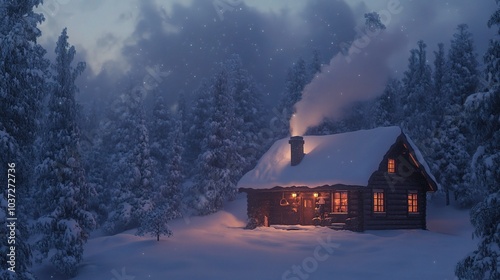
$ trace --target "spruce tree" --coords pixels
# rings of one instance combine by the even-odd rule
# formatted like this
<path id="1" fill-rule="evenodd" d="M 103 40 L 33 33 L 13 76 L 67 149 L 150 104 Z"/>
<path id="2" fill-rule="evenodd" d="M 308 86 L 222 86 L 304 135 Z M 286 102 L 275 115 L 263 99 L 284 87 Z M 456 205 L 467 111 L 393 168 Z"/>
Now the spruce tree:
<path id="1" fill-rule="evenodd" d="M 500 124 L 500 82 L 498 78 L 500 74 L 499 62 L 500 58 L 500 42 L 496 39 L 490 41 L 489 47 L 484 57 L 486 68 L 485 74 L 489 84 L 488 91 L 474 94 L 467 99 L 466 104 L 467 109 L 472 119 L 471 127 L 478 129 L 473 132 L 478 134 L 479 146 L 474 154 L 471 166 L 471 174 L 469 182 L 471 188 L 477 188 L 486 189 L 487 197 L 471 210 L 471 222 L 475 227 L 474 236 L 479 239 L 478 248 L 457 264 L 455 272 L 459 279 L 500 279 L 500 253 L 498 249 L 500 242 Z M 500 9 L 497 9 L 488 22 L 489 27 L 500 26 Z M 500 27 L 497 32 L 500 36 Z M 496 0 L 498 6 L 500 1 Z"/>
<path id="2" fill-rule="evenodd" d="M 242 167 L 243 172 L 247 171 L 252 168 L 257 161 L 259 156 L 263 153 L 262 147 L 266 147 L 268 143 L 264 143 L 259 134 L 265 122 L 265 114 L 263 111 L 262 96 L 253 79 L 246 69 L 243 68 L 241 60 L 238 55 L 234 55 L 224 63 L 224 67 L 228 74 L 228 88 L 229 92 L 233 97 L 235 108 L 235 133 L 234 137 L 239 150 L 238 152 L 245 160 Z M 239 180 L 239 176 L 243 174 L 234 174 L 235 180 Z"/>
<path id="3" fill-rule="evenodd" d="M 441 131 L 440 140 L 444 145 L 456 147 L 454 153 L 450 151 L 442 150 L 442 159 L 445 165 L 453 167 L 442 173 L 443 181 L 450 182 L 444 187 L 454 191 L 455 197 L 463 207 L 471 206 L 468 198 L 471 194 L 470 186 L 463 183 L 464 176 L 469 176 L 467 166 L 473 152 L 474 152 L 474 141 L 469 141 L 465 139 L 474 139 L 473 134 L 466 123 L 464 104 L 465 99 L 470 95 L 476 92 L 478 85 L 478 72 L 477 68 L 478 64 L 474 50 L 474 42 L 466 24 L 462 24 L 457 27 L 457 31 L 453 36 L 448 54 L 444 91 L 444 97 L 447 105 L 444 109 L 444 120 L 439 128 L 437 128 Z"/>
<path id="4" fill-rule="evenodd" d="M 44 19 L 42 14 L 34 12 L 34 8 L 41 4 L 40 0 L 30 1 L 0 1 L 0 156 L 0 172 L 3 178 L 7 178 L 9 163 L 15 164 L 16 210 L 16 217 L 20 220 L 26 220 L 25 218 L 30 211 L 29 205 L 30 201 L 33 169 L 36 157 L 34 147 L 40 123 L 38 121 L 41 115 L 42 101 L 47 91 L 47 82 L 49 62 L 44 56 L 46 51 L 36 40 L 42 35 L 38 27 Z M 35 279 L 30 271 L 31 261 L 31 249 L 27 242 L 28 238 L 28 231 L 24 224 L 18 224 L 16 228 L 16 273 L 9 272 L 7 268 L 8 240 L 4 237 L 0 242 L 1 260 L 0 279 Z M 6 187 L 2 191 L 0 198 L 0 222 L 3 226 L 0 230 L 2 236 L 8 236 L 6 205 L 8 195 Z"/>
<path id="5" fill-rule="evenodd" d="M 174 214 L 180 210 L 180 189 L 185 177 L 184 172 L 182 156 L 184 152 L 184 138 L 182 124 L 182 115 L 183 111 L 179 111 L 174 115 L 172 116 L 171 131 L 168 136 L 168 159 L 165 166 L 166 176 L 165 185 L 162 186 L 160 196 L 168 206 L 163 210 L 169 211 L 171 216 L 176 217 Z"/>
<path id="6" fill-rule="evenodd" d="M 208 81 L 202 80 L 199 87 L 197 89 L 193 94 L 195 97 L 194 105 L 191 109 L 190 120 L 190 124 L 189 128 L 186 128 L 187 133 L 186 142 L 187 147 L 185 150 L 185 161 L 189 164 L 195 164 L 198 157 L 202 152 L 202 140 L 205 134 L 206 129 L 205 124 L 206 121 L 212 113 L 213 108 L 212 107 L 211 98 L 209 90 L 210 86 Z M 195 170 L 191 169 L 188 173 L 188 175 L 194 175 Z"/>
<path id="7" fill-rule="evenodd" d="M 479 83 L 478 64 L 473 42 L 472 34 L 469 32 L 468 25 L 464 24 L 459 24 L 457 30 L 452 39 L 448 56 L 449 65 L 447 70 L 448 96 L 453 104 L 463 105 L 466 98 L 471 94 L 476 92 Z"/>
<path id="8" fill-rule="evenodd" d="M 69 46 L 67 33 L 65 28 L 58 40 L 56 48 L 56 61 L 53 67 L 55 73 L 53 90 L 49 97 L 49 111 L 45 128 L 43 161 L 37 168 L 38 177 L 37 204 L 40 216 L 37 221 L 36 229 L 42 235 L 36 244 L 45 259 L 50 251 L 54 254 L 49 258 L 53 265 L 61 272 L 69 276 L 75 276 L 83 254 L 83 247 L 87 240 L 90 232 L 95 226 L 94 216 L 88 211 L 88 197 L 94 193 L 86 183 L 79 148 L 80 134 L 76 118 L 77 105 L 75 99 L 75 94 L 78 90 L 74 83 L 85 67 L 85 63 L 78 63 L 75 69 L 70 67 L 75 55 L 75 48 Z"/>
<path id="9" fill-rule="evenodd" d="M 371 127 L 387 126 L 394 125 L 398 125 L 400 121 L 401 117 L 400 109 L 398 98 L 401 94 L 402 90 L 401 82 L 396 79 L 390 79 L 387 83 L 386 87 L 382 95 L 375 99 L 373 109 L 373 114 L 371 118 Z"/>
<path id="10" fill-rule="evenodd" d="M 155 237 L 157 241 L 160 241 L 160 237 L 163 235 L 169 237 L 173 234 L 172 230 L 168 227 L 168 221 L 172 220 L 172 219 L 177 217 L 176 213 L 175 213 L 163 205 L 156 205 L 154 208 L 147 212 L 141 220 L 141 224 L 138 229 L 136 235 L 143 236 L 149 234 L 150 236 Z"/>
<path id="11" fill-rule="evenodd" d="M 235 186 L 237 182 L 235 174 L 241 174 L 243 158 L 238 153 L 237 132 L 235 131 L 237 120 L 235 113 L 235 104 L 228 85 L 228 75 L 225 70 L 221 70 L 214 78 L 210 91 L 211 103 L 213 108 L 213 112 L 205 122 L 205 134 L 202 140 L 202 152 L 198 158 L 197 162 L 197 166 L 198 173 L 195 179 L 194 188 L 194 193 L 196 196 L 193 201 L 200 214 L 207 214 L 212 213 L 220 209 L 226 199 L 232 199 L 236 192 Z"/>
<path id="12" fill-rule="evenodd" d="M 163 98 L 158 94 L 155 99 L 155 103 L 153 109 L 152 120 L 149 125 L 151 158 L 155 175 L 154 178 L 155 184 L 163 184 L 166 179 L 166 166 L 169 159 L 169 153 L 168 148 L 170 144 L 169 134 L 171 130 L 171 115 L 170 110 Z"/>
<path id="13" fill-rule="evenodd" d="M 110 189 L 111 204 L 109 217 L 104 226 L 104 230 L 109 233 L 115 233 L 138 226 L 141 217 L 154 206 L 151 200 L 153 185 L 153 174 L 149 144 L 149 132 L 146 124 L 143 106 L 143 97 L 141 92 L 137 90 L 128 90 L 114 102 L 109 115 L 109 119 L 103 123 L 103 148 L 108 151 L 108 161 L 109 171 L 105 180 Z"/>
<path id="14" fill-rule="evenodd" d="M 431 104 L 432 108 L 432 117 L 441 120 L 443 112 L 442 108 L 447 104 L 444 104 L 445 98 L 443 98 L 444 93 L 444 89 L 446 70 L 447 65 L 446 60 L 444 48 L 444 44 L 440 43 L 438 45 L 438 51 L 433 52 L 435 56 L 434 64 L 433 83 L 435 96 L 432 100 Z"/>

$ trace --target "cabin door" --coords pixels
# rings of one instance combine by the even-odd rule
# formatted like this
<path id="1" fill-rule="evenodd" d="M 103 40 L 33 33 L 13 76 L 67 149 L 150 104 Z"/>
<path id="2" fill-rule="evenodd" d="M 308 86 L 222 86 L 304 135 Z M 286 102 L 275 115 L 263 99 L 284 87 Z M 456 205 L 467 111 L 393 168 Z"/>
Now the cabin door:
<path id="1" fill-rule="evenodd" d="M 304 198 L 302 201 L 302 212 L 302 220 L 301 224 L 306 225 L 311 225 L 313 224 L 313 220 L 315 213 L 315 206 L 314 199 L 312 198 Z"/>

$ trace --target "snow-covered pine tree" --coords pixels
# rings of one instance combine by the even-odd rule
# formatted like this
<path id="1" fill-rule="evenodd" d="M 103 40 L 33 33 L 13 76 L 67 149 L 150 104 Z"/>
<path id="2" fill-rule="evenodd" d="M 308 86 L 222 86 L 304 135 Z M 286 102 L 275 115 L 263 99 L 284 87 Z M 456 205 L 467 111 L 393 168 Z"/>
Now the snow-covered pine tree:
<path id="1" fill-rule="evenodd" d="M 235 140 L 239 149 L 238 153 L 243 157 L 245 161 L 242 167 L 243 171 L 247 171 L 251 169 L 263 152 L 263 147 L 267 147 L 268 143 L 263 142 L 264 138 L 258 135 L 265 123 L 265 114 L 263 111 L 262 96 L 255 83 L 252 76 L 243 68 L 241 60 L 239 56 L 235 54 L 225 62 L 224 67 L 227 71 L 229 76 L 228 87 L 235 103 Z M 235 180 L 239 180 L 240 174 L 234 173 Z"/>
<path id="2" fill-rule="evenodd" d="M 455 273 L 461 279 L 500 279 L 500 253 L 498 245 L 500 241 L 500 123 L 500 85 L 498 81 L 486 92 L 482 92 L 471 95 L 466 101 L 466 107 L 469 115 L 472 120 L 471 127 L 478 136 L 479 145 L 474 154 L 469 168 L 470 172 L 466 178 L 465 185 L 469 187 L 461 189 L 466 193 L 458 198 L 463 204 L 470 205 L 482 199 L 478 204 L 471 209 L 470 221 L 475 228 L 474 236 L 479 239 L 478 248 L 457 264 Z M 492 55 L 491 48 L 485 56 Z M 498 53 L 499 49 L 494 51 Z"/>
<path id="3" fill-rule="evenodd" d="M 158 185 L 157 192 L 153 199 L 154 203 L 154 207 L 147 212 L 141 219 L 141 224 L 136 234 L 142 236 L 148 233 L 159 241 L 161 235 L 172 236 L 172 231 L 168 226 L 168 221 L 179 217 L 180 205 L 180 187 L 184 180 L 182 157 L 184 150 L 183 144 L 184 142 L 184 136 L 182 132 L 182 110 L 178 110 L 175 114 L 170 116 L 170 123 L 171 127 L 167 139 L 167 162 L 164 166 L 166 174 L 164 184 Z"/>
<path id="4" fill-rule="evenodd" d="M 182 124 L 182 117 L 183 111 L 178 110 L 172 117 L 171 126 L 171 131 L 168 136 L 168 158 L 167 163 L 165 166 L 166 176 L 165 185 L 162 186 L 160 195 L 164 200 L 162 203 L 168 204 L 168 207 L 164 208 L 164 211 L 173 212 L 168 214 L 174 218 L 178 216 L 174 214 L 179 211 L 181 198 L 180 197 L 180 188 L 184 180 L 184 173 L 182 156 L 184 152 L 184 138 Z"/>
<path id="5" fill-rule="evenodd" d="M 18 208 L 24 213 L 23 206 L 29 204 L 33 183 L 33 170 L 36 163 L 36 140 L 43 108 L 43 100 L 48 90 L 49 61 L 43 57 L 47 51 L 37 42 L 37 38 L 41 36 L 41 31 L 36 27 L 44 21 L 43 14 L 34 12 L 35 7 L 39 6 L 43 1 L 37 0 L 30 1 L 0 1 L 0 118 L 0 122 L 2 122 L 6 132 L 17 142 L 23 160 L 17 164 L 16 188 L 19 195 Z M 0 170 L 5 170 L 4 160 L 9 161 L 2 158 Z M 26 208 L 26 213 L 30 212 L 30 208 Z"/>
<path id="6" fill-rule="evenodd" d="M 103 150 L 102 143 L 102 136 L 99 127 L 100 118 L 101 118 L 97 102 L 93 102 L 93 104 L 89 106 L 89 112 L 81 113 L 81 118 L 79 127 L 81 131 L 80 136 L 80 143 L 82 159 L 82 164 L 84 168 L 86 176 L 86 181 L 93 190 L 94 188 L 96 195 L 89 198 L 89 210 L 94 213 L 98 227 L 104 223 L 107 218 L 108 210 L 110 203 L 110 195 L 109 190 L 105 185 L 104 178 L 105 180 L 107 169 L 102 167 L 106 165 L 106 161 L 107 151 Z"/>
<path id="7" fill-rule="evenodd" d="M 2 190 L 0 197 L 0 224 L 5 225 L 0 228 L 0 235 L 5 237 L 0 242 L 0 253 L 1 251 L 0 261 L 4 264 L 0 268 L 0 279 L 12 280 L 17 279 L 21 279 L 34 280 L 35 278 L 30 271 L 31 263 L 31 248 L 27 242 L 28 236 L 28 230 L 23 223 L 16 223 L 16 232 L 15 268 L 15 272 L 8 271 L 10 257 L 11 253 L 8 238 L 10 229 L 7 226 L 9 221 L 6 219 L 9 217 L 25 217 L 18 212 L 9 213 L 8 208 L 8 194 L 15 195 L 7 187 Z M 0 120 L 0 155 L 2 155 L 0 160 L 2 167 L 2 175 L 8 178 L 7 174 L 11 174 L 17 177 L 16 170 L 16 163 L 22 162 L 23 157 L 18 145 L 14 138 L 9 135 Z M 11 169 L 9 173 L 7 169 Z"/>
<path id="8" fill-rule="evenodd" d="M 201 82 L 199 87 L 194 91 L 193 96 L 195 96 L 194 104 L 190 112 L 190 125 L 188 129 L 186 129 L 187 133 L 186 138 L 185 160 L 189 165 L 194 165 L 198 157 L 202 152 L 202 140 L 206 132 L 205 122 L 212 113 L 213 108 L 211 102 L 212 102 L 209 90 L 210 86 L 207 80 L 203 79 Z M 194 175 L 195 170 L 193 167 L 191 170 L 187 171 L 188 175 Z"/>
<path id="9" fill-rule="evenodd" d="M 154 180 L 155 184 L 160 185 L 164 183 L 166 179 L 166 166 L 169 159 L 169 149 L 170 143 L 169 134 L 171 131 L 171 113 L 166 103 L 161 95 L 157 94 L 153 108 L 152 120 L 149 125 L 151 158 L 154 172 Z"/>
<path id="10" fill-rule="evenodd" d="M 83 246 L 86 242 L 90 232 L 95 226 L 94 216 L 88 211 L 87 199 L 94 193 L 86 183 L 84 172 L 81 162 L 79 146 L 80 134 L 76 118 L 76 107 L 75 94 L 78 90 L 75 85 L 75 81 L 85 68 L 85 64 L 80 61 L 74 69 L 71 65 L 75 55 L 75 48 L 69 46 L 67 33 L 65 28 L 59 37 L 55 51 L 57 60 L 53 66 L 54 72 L 54 86 L 49 98 L 49 110 L 45 128 L 43 156 L 44 159 L 37 168 L 37 178 L 38 188 L 36 192 L 37 205 L 40 216 L 36 222 L 36 231 L 41 234 L 35 245 L 45 260 L 51 251 L 50 262 L 62 273 L 69 276 L 75 276 L 83 254 Z"/>
<path id="11" fill-rule="evenodd" d="M 474 155 L 471 167 L 471 178 L 469 182 L 472 186 L 486 189 L 488 196 L 471 210 L 471 222 L 475 227 L 474 236 L 480 239 L 477 249 L 457 264 L 455 272 L 459 279 L 500 279 L 500 186 L 500 66 L 500 43 L 497 39 L 490 41 L 489 47 L 484 57 L 486 68 L 485 74 L 490 86 L 487 92 L 477 93 L 467 99 L 466 104 L 468 110 L 474 116 L 472 126 L 478 129 L 480 145 Z M 495 26 L 500 27 L 500 8 L 491 16 L 488 22 L 489 27 Z M 497 6 L 500 4 L 500 0 L 496 0 Z M 500 28 L 497 31 L 500 36 Z"/>
<path id="12" fill-rule="evenodd" d="M 443 112 L 442 107 L 447 105 L 442 102 L 446 100 L 443 96 L 443 89 L 445 82 L 446 67 L 447 67 L 445 54 L 444 47 L 444 43 L 438 43 L 438 51 L 434 51 L 435 58 L 434 63 L 433 81 L 434 93 L 434 97 L 430 105 L 432 106 L 432 114 L 433 118 L 439 121 L 442 119 Z"/>
<path id="13" fill-rule="evenodd" d="M 35 160 L 35 149 L 33 148 L 39 127 L 38 121 L 41 114 L 43 97 L 47 90 L 47 81 L 49 62 L 44 56 L 46 52 L 44 48 L 37 43 L 37 38 L 41 36 L 41 32 L 37 27 L 44 19 L 42 14 L 34 12 L 34 8 L 41 4 L 40 0 L 30 1 L 0 1 L 0 124 L 0 172 L 3 178 L 7 178 L 8 163 L 15 163 L 15 178 L 17 211 L 16 215 L 19 220 L 26 220 L 31 194 L 28 186 L 32 186 L 32 177 Z M 18 224 L 16 230 L 16 274 L 7 271 L 8 239 L 3 237 L 0 243 L 1 259 L 0 279 L 35 279 L 30 271 L 31 261 L 31 252 L 28 243 L 28 231 L 23 224 Z M 7 236 L 6 215 L 3 209 L 0 214 L 0 222 L 3 226 L 0 230 L 1 236 Z M 6 210 L 7 191 L 5 187 L 0 198 L 1 208 Z"/>
<path id="14" fill-rule="evenodd" d="M 473 139 L 472 134 L 467 125 L 464 108 L 464 102 L 468 96 L 476 92 L 479 83 L 477 66 L 478 64 L 474 50 L 474 42 L 466 24 L 462 24 L 457 27 L 457 31 L 453 36 L 448 54 L 445 79 L 445 84 L 443 89 L 445 101 L 440 104 L 445 104 L 444 111 L 444 118 L 439 128 L 440 136 L 438 140 L 442 146 L 454 147 L 455 152 L 446 151 L 444 148 L 439 151 L 438 160 L 444 165 L 438 170 L 446 170 L 439 175 L 443 177 L 442 182 L 447 182 L 447 184 L 442 183 L 446 190 L 453 190 L 456 198 L 463 207 L 471 206 L 469 196 L 472 193 L 468 184 L 464 183 L 464 176 L 468 176 L 468 163 L 470 159 L 470 153 L 474 153 L 473 141 L 468 141 L 465 139 Z M 447 202 L 449 198 L 447 194 Z"/>
<path id="15" fill-rule="evenodd" d="M 198 175 L 195 177 L 194 190 L 195 197 L 193 206 L 198 210 L 200 214 L 207 214 L 212 213 L 220 209 L 226 199 L 230 199 L 234 197 L 237 174 L 241 175 L 241 170 L 243 163 L 243 159 L 238 153 L 237 142 L 235 136 L 237 135 L 236 128 L 237 119 L 235 115 L 235 104 L 228 85 L 228 74 L 224 69 L 217 73 L 210 88 L 211 103 L 213 108 L 213 112 L 205 122 L 205 133 L 202 142 L 203 153 L 199 157 L 197 161 L 198 168 Z"/>
<path id="16" fill-rule="evenodd" d="M 399 105 L 398 99 L 402 92 L 402 86 L 400 81 L 396 79 L 390 79 L 387 83 L 386 87 L 382 95 L 376 98 L 374 102 L 372 117 L 370 118 L 371 122 L 371 127 L 387 126 L 400 124 L 399 123 L 401 119 L 401 114 L 399 111 L 400 106 Z"/>
<path id="17" fill-rule="evenodd" d="M 431 78 L 431 67 L 427 64 L 426 51 L 426 44 L 422 41 L 418 41 L 418 49 L 411 50 L 411 55 L 409 59 L 409 64 L 408 69 L 404 74 L 403 82 L 405 91 L 404 94 L 404 115 L 406 118 L 404 121 L 404 125 L 412 136 L 418 142 L 418 136 L 422 137 L 426 134 L 421 134 L 422 131 L 427 123 L 428 105 L 431 98 L 431 89 L 432 85 Z"/>
<path id="18" fill-rule="evenodd" d="M 152 170 L 149 145 L 149 133 L 146 126 L 143 105 L 143 97 L 141 91 L 132 89 L 125 92 L 113 105 L 108 120 L 103 123 L 103 148 L 108 151 L 108 161 L 109 171 L 105 180 L 110 189 L 111 205 L 109 217 L 103 228 L 107 233 L 115 233 L 138 226 L 142 216 L 152 208 L 153 204 L 151 200 L 152 194 Z"/>
<path id="19" fill-rule="evenodd" d="M 187 134 L 190 125 L 189 114 L 189 109 L 187 105 L 186 95 L 183 90 L 178 94 L 177 109 L 178 114 L 180 114 L 181 118 L 182 132 L 184 136 Z"/>
<path id="20" fill-rule="evenodd" d="M 475 52 L 473 39 L 467 24 L 459 24 L 457 30 L 452 39 L 448 56 L 447 79 L 447 91 L 448 97 L 453 104 L 463 105 L 465 100 L 470 94 L 475 93 L 479 84 L 479 77 L 477 56 Z"/>
<path id="21" fill-rule="evenodd" d="M 149 234 L 150 236 L 155 237 L 158 242 L 162 235 L 169 237 L 173 234 L 172 230 L 168 227 L 168 221 L 169 221 L 177 217 L 177 214 L 169 208 L 162 205 L 157 205 L 145 214 L 141 220 L 141 224 L 138 229 L 136 235 L 143 236 Z"/>
<path id="22" fill-rule="evenodd" d="M 48 60 L 44 58 L 46 51 L 41 45 L 37 44 L 37 38 L 41 36 L 41 32 L 37 27 L 44 19 L 43 15 L 32 10 L 43 2 L 39 0 L 29 1 L 0 1 L 0 50 L 0 89 L 2 93 L 0 97 L 0 111 L 6 118 L 2 120 L 6 130 L 19 144 L 22 151 L 26 148 L 31 149 L 37 133 L 37 122 L 41 114 L 41 106 L 44 95 L 47 91 L 47 81 L 48 68 L 50 64 Z M 29 150 L 29 154 L 24 154 L 26 163 L 34 159 Z M 32 157 L 26 159 L 28 155 Z"/>

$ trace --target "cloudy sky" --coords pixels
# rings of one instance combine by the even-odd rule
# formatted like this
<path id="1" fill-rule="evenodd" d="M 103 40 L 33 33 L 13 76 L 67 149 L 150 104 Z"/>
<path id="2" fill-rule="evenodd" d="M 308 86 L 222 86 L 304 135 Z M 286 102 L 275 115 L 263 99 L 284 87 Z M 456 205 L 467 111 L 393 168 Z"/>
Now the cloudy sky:
<path id="1" fill-rule="evenodd" d="M 486 21 L 496 6 L 494 0 L 484 0 L 472 2 L 468 0 L 443 1 L 439 0 L 344 0 L 313 0 L 309 1 L 295 0 L 127 0 L 44 0 L 45 4 L 39 10 L 45 14 L 46 19 L 41 27 L 43 35 L 40 41 L 51 54 L 54 48 L 54 43 L 63 28 L 67 26 L 71 44 L 76 46 L 80 60 L 85 60 L 88 65 L 84 75 L 79 81 L 82 100 L 86 101 L 121 91 L 135 83 L 143 83 L 146 75 L 156 75 L 157 89 L 167 96 L 174 98 L 182 91 L 189 95 L 200 83 L 201 78 L 209 78 L 216 64 L 235 52 L 241 56 L 244 65 L 260 84 L 268 102 L 272 104 L 282 90 L 287 68 L 300 57 L 310 61 L 314 49 L 319 50 L 324 63 L 329 63 L 343 44 L 349 44 L 359 36 L 357 32 L 363 25 L 363 13 L 375 11 L 382 15 L 390 33 L 398 33 L 396 47 L 386 47 L 390 74 L 398 76 L 405 70 L 410 49 L 415 47 L 418 40 L 422 39 L 428 44 L 428 56 L 431 64 L 437 43 L 443 42 L 447 48 L 457 24 L 468 23 L 476 41 L 477 53 L 481 59 L 488 41 L 495 32 L 487 28 Z M 378 55 L 365 51 L 362 55 Z"/>

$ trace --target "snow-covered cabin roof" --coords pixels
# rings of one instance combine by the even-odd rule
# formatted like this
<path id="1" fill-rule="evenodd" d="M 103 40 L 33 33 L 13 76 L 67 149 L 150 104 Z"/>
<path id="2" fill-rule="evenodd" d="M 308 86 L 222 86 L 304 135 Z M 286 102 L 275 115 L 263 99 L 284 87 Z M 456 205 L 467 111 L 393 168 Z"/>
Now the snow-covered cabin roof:
<path id="1" fill-rule="evenodd" d="M 297 166 L 290 166 L 290 146 L 288 142 L 289 138 L 285 138 L 275 142 L 259 161 L 255 168 L 244 175 L 238 183 L 238 188 L 259 189 L 267 189 L 275 187 L 306 186 L 312 187 L 338 184 L 367 186 L 370 177 L 374 171 L 378 170 L 379 165 L 384 156 L 402 133 L 400 127 L 392 126 L 324 136 L 304 136 L 304 150 L 305 156 Z M 427 166 L 417 148 L 411 143 L 419 162 L 429 171 Z"/>

